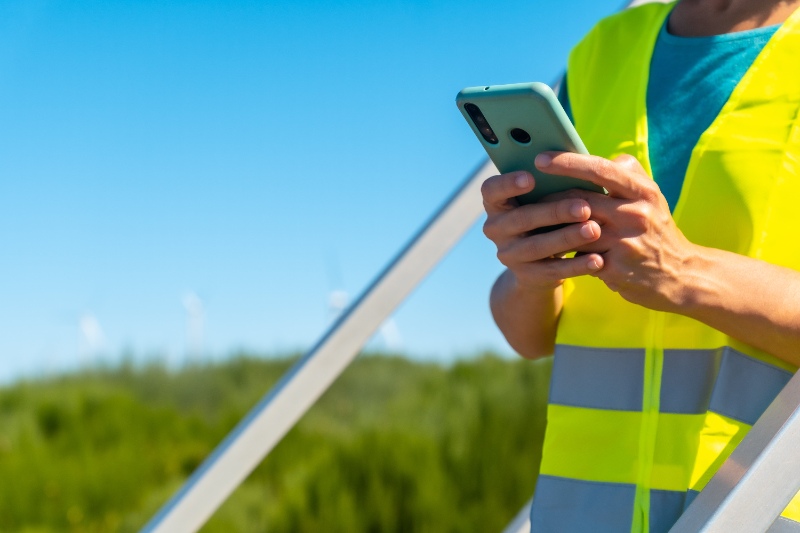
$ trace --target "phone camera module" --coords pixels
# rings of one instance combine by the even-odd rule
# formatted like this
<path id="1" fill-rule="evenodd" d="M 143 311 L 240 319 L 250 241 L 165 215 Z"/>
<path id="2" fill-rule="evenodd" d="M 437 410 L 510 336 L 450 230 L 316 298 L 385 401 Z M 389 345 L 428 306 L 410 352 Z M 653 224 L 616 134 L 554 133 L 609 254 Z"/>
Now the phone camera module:
<path id="1" fill-rule="evenodd" d="M 496 135 L 481 111 L 475 104 L 467 103 L 464 108 L 472 119 L 478 130 L 486 141 L 491 144 L 498 144 L 498 140 Z"/>
<path id="2" fill-rule="evenodd" d="M 531 142 L 531 137 L 529 133 L 524 130 L 520 128 L 513 128 L 509 133 L 512 138 L 516 141 L 521 144 L 527 144 Z"/>

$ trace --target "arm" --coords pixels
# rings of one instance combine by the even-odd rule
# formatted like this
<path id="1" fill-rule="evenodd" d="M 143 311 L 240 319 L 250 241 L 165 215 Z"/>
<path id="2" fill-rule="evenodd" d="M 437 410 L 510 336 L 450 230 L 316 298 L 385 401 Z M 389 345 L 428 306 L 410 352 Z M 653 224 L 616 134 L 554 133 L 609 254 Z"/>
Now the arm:
<path id="1" fill-rule="evenodd" d="M 684 301 L 681 312 L 746 343 L 772 354 L 796 366 L 800 366 L 800 272 L 729 252 L 697 246 L 684 274 Z"/>
<path id="2" fill-rule="evenodd" d="M 600 234 L 600 229 L 596 222 L 589 220 L 591 213 L 588 203 L 580 199 L 568 199 L 520 206 L 514 197 L 534 189 L 534 178 L 524 171 L 492 177 L 483 184 L 482 191 L 487 217 L 484 227 L 485 235 L 496 244 L 498 259 L 508 268 L 495 283 L 491 293 L 490 304 L 495 321 L 511 346 L 527 359 L 552 354 L 558 317 L 561 307 L 561 285 L 565 278 L 594 272 L 602 266 L 602 258 L 596 253 L 574 258 L 562 258 L 563 254 L 596 240 Z M 570 223 L 566 228 L 531 236 L 532 230 L 562 223 Z"/>
<path id="3" fill-rule="evenodd" d="M 584 179 L 605 187 L 609 192 L 608 196 L 576 190 L 565 193 L 568 197 L 585 199 L 591 206 L 592 216 L 601 226 L 601 237 L 578 250 L 602 254 L 604 267 L 594 274 L 625 299 L 652 309 L 677 313 L 696 319 L 728 335 L 800 367 L 800 272 L 736 254 L 690 243 L 677 227 L 657 186 L 646 174 L 635 158 L 623 155 L 613 161 L 593 156 L 563 153 L 544 153 L 537 157 L 537 166 L 550 173 Z"/>
<path id="4" fill-rule="evenodd" d="M 490 306 L 494 320 L 510 345 L 523 357 L 532 359 L 553 353 L 556 334 L 556 328 L 562 305 L 562 289 L 560 285 L 553 289 L 529 289 L 519 284 L 512 271 L 507 270 L 498 277 L 493 287 L 490 298 Z"/>

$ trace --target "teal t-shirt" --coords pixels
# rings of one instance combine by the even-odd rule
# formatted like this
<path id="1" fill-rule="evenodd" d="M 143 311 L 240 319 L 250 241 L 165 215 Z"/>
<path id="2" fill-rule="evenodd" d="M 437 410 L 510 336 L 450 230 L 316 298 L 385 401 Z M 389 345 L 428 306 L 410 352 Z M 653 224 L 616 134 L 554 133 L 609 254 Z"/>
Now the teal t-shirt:
<path id="1" fill-rule="evenodd" d="M 706 37 L 680 37 L 670 34 L 665 23 L 658 36 L 651 60 L 646 100 L 650 158 L 654 178 L 673 211 L 677 202 L 692 152 L 701 135 L 712 123 L 749 67 L 780 25 L 733 33 Z M 565 76 L 559 92 L 559 99 L 567 112 L 572 117 L 566 89 L 567 81 Z"/>

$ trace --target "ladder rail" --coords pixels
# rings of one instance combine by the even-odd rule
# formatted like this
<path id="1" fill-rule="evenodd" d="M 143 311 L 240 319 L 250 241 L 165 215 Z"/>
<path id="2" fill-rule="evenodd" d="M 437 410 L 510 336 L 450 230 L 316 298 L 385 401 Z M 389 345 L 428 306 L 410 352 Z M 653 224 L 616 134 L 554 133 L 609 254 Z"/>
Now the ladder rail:
<path id="1" fill-rule="evenodd" d="M 487 159 L 474 171 L 373 282 L 330 327 L 311 350 L 291 368 L 226 437 L 174 495 L 142 529 L 142 533 L 188 533 L 197 531 L 329 387 L 351 362 L 369 338 L 393 311 L 441 260 L 483 213 L 480 188 L 485 179 L 498 173 L 494 165 Z"/>
<path id="2" fill-rule="evenodd" d="M 800 488 L 800 372 L 797 372 L 759 419 L 743 440 L 736 448 L 672 528 L 671 533 L 703 532 L 708 533 L 720 533 L 734 531 L 761 532 L 780 529 L 780 514 Z"/>

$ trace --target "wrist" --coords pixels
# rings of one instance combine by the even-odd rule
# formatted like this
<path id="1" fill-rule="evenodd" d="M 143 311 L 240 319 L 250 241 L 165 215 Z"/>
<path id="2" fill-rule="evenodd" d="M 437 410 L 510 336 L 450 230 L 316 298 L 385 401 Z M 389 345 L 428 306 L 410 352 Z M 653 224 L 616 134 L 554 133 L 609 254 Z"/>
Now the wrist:
<path id="1" fill-rule="evenodd" d="M 552 354 L 556 335 L 556 327 L 562 303 L 560 287 L 550 288 L 532 287 L 521 284 L 512 271 L 506 270 L 498 278 L 491 292 L 490 307 L 494 320 L 510 345 L 523 357 L 530 359 Z"/>
<path id="2" fill-rule="evenodd" d="M 502 315 L 518 305 L 526 307 L 531 306 L 537 308 L 551 307 L 555 300 L 555 296 L 559 289 L 561 284 L 551 287 L 521 283 L 517 276 L 507 268 L 496 280 L 490 294 L 490 306 L 494 315 Z"/>
<path id="3" fill-rule="evenodd" d="M 528 277 L 519 276 L 510 269 L 506 269 L 501 278 L 506 287 L 506 290 L 522 296 L 535 297 L 541 295 L 546 295 L 551 294 L 563 284 L 564 280 L 546 280 L 532 279 Z"/>
<path id="4" fill-rule="evenodd" d="M 714 273 L 719 271 L 716 256 L 714 249 L 690 243 L 687 254 L 682 262 L 680 271 L 678 275 L 679 285 L 672 303 L 676 307 L 673 312 L 692 317 L 696 317 L 702 313 L 702 309 L 708 306 L 719 292 L 718 277 Z"/>

